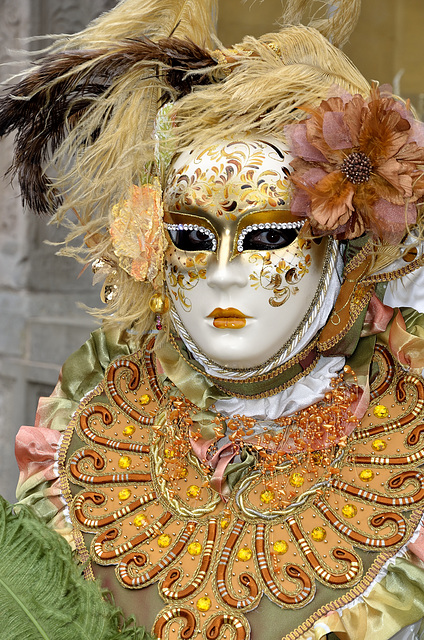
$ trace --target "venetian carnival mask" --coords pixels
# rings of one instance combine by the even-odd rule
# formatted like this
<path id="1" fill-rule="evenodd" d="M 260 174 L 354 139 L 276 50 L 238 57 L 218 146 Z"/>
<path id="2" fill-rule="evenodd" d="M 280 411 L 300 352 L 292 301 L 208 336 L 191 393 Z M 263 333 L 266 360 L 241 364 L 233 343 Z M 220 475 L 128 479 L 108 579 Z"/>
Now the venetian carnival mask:
<path id="1" fill-rule="evenodd" d="M 327 238 L 313 242 L 298 236 L 304 221 L 290 213 L 289 188 L 290 157 L 281 142 L 271 139 L 257 140 L 247 138 L 243 140 L 227 140 L 202 150 L 185 149 L 171 166 L 164 192 L 165 222 L 171 241 L 166 256 L 166 282 L 172 305 L 171 314 L 175 327 L 192 353 L 200 360 L 204 357 L 223 367 L 243 369 L 260 365 L 285 349 L 289 354 L 312 324 L 323 302 L 335 262 L 335 241 Z"/>

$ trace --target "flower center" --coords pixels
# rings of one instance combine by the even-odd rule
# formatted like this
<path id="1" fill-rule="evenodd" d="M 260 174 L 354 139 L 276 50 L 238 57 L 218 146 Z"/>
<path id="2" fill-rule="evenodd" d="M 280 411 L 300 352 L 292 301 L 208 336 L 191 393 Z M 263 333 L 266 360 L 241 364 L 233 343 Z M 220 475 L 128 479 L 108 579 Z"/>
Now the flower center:
<path id="1" fill-rule="evenodd" d="M 353 152 L 348 156 L 346 157 L 342 164 L 340 170 L 352 184 L 360 184 L 369 181 L 372 169 L 372 165 L 368 156 L 362 152 Z"/>

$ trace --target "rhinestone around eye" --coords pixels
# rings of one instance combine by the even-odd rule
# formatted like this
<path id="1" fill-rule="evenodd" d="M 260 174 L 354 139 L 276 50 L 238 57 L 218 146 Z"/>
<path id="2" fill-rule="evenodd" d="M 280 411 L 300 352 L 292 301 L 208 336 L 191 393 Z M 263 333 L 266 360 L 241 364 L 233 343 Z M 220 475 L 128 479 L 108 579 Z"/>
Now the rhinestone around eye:
<path id="1" fill-rule="evenodd" d="M 300 229 L 304 225 L 304 221 L 300 220 L 295 222 L 281 223 L 262 223 L 258 225 L 250 225 L 248 226 L 240 232 L 237 242 L 237 250 L 240 254 L 243 250 L 243 246 L 244 240 L 247 234 L 252 231 L 274 229 L 278 230 L 283 229 Z"/>

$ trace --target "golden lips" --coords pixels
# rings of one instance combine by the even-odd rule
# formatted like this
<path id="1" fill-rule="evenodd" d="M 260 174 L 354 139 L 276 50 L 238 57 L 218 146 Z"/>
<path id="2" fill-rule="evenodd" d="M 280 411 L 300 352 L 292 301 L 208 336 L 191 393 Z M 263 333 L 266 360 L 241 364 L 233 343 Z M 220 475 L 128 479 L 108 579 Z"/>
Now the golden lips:
<path id="1" fill-rule="evenodd" d="M 222 308 L 216 308 L 206 317 L 213 318 L 213 327 L 221 329 L 240 329 L 245 327 L 246 323 L 246 319 L 251 317 L 244 314 L 240 311 L 234 308 L 220 309 Z"/>

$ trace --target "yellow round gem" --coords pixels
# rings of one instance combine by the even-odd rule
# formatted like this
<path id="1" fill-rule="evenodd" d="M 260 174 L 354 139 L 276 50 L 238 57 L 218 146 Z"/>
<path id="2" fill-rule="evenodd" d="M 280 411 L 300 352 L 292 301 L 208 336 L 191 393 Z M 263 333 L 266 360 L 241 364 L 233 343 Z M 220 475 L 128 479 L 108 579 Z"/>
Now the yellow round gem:
<path id="1" fill-rule="evenodd" d="M 118 464 L 121 469 L 128 469 L 131 465 L 131 458 L 128 456 L 122 456 L 119 460 Z"/>
<path id="2" fill-rule="evenodd" d="M 133 521 L 134 525 L 138 527 L 143 526 L 146 522 L 146 516 L 143 514 L 138 514 L 134 519 Z"/>
<path id="3" fill-rule="evenodd" d="M 224 529 L 228 528 L 229 524 L 230 524 L 228 519 L 224 518 L 222 518 L 220 524 L 221 524 L 221 528 Z"/>
<path id="4" fill-rule="evenodd" d="M 247 547 L 242 547 L 239 551 L 237 555 L 238 558 L 243 561 L 247 561 L 250 560 L 253 554 L 251 549 Z"/>
<path id="5" fill-rule="evenodd" d="M 131 490 L 127 488 L 125 488 L 120 491 L 119 490 L 118 496 L 120 500 L 124 501 L 128 499 L 131 495 Z"/>
<path id="6" fill-rule="evenodd" d="M 374 407 L 373 412 L 374 416 L 381 419 L 384 418 L 388 417 L 389 413 L 389 411 L 387 407 L 383 405 L 378 405 Z"/>
<path id="7" fill-rule="evenodd" d="M 123 435 L 126 436 L 132 436 L 134 433 L 136 429 L 134 425 L 127 425 L 123 430 Z"/>
<path id="8" fill-rule="evenodd" d="M 166 449 L 164 451 L 165 458 L 170 459 L 174 458 L 175 454 L 174 450 Z"/>
<path id="9" fill-rule="evenodd" d="M 366 482 L 370 481 L 374 478 L 374 474 L 372 470 L 368 469 L 364 469 L 364 470 L 360 472 L 359 477 L 361 481 Z"/>
<path id="10" fill-rule="evenodd" d="M 202 546 L 201 544 L 197 542 L 192 542 L 188 547 L 188 553 L 193 556 L 199 556 L 202 550 Z"/>
<path id="11" fill-rule="evenodd" d="M 187 477 L 188 473 L 188 469 L 184 467 L 180 468 L 178 475 L 180 479 Z"/>
<path id="12" fill-rule="evenodd" d="M 326 537 L 326 532 L 324 528 L 322 527 L 315 527 L 311 532 L 311 536 L 314 541 L 319 542 L 323 541 Z"/>
<path id="13" fill-rule="evenodd" d="M 343 506 L 342 510 L 342 514 L 347 518 L 353 518 L 357 513 L 357 507 L 351 504 L 347 504 Z"/>
<path id="14" fill-rule="evenodd" d="M 275 495 L 273 491 L 269 490 L 266 490 L 262 492 L 260 496 L 262 502 L 267 504 L 271 502 L 274 499 Z"/>
<path id="15" fill-rule="evenodd" d="M 278 540 L 280 541 L 276 541 L 273 545 L 273 549 L 276 554 L 281 555 L 285 554 L 288 550 L 288 544 L 287 542 L 283 540 Z"/>
<path id="16" fill-rule="evenodd" d="M 144 394 L 140 397 L 139 402 L 142 405 L 147 405 L 151 400 L 151 396 L 147 394 Z"/>
<path id="17" fill-rule="evenodd" d="M 375 439 L 372 444 L 372 448 L 376 451 L 381 451 L 387 448 L 387 444 L 384 440 L 380 439 Z"/>
<path id="18" fill-rule="evenodd" d="M 163 534 L 159 536 L 157 540 L 158 545 L 160 548 L 164 548 L 168 547 L 171 543 L 172 540 L 170 535 L 166 534 Z"/>
<path id="19" fill-rule="evenodd" d="M 303 476 L 299 473 L 295 472 L 291 476 L 289 481 L 292 486 L 296 488 L 298 488 L 302 486 L 305 480 Z"/>
<path id="20" fill-rule="evenodd" d="M 207 597 L 202 597 L 197 600 L 196 605 L 197 609 L 202 612 L 205 612 L 209 610 L 212 604 L 211 599 Z"/>
<path id="21" fill-rule="evenodd" d="M 187 492 L 187 496 L 192 498 L 196 498 L 200 493 L 201 490 L 199 486 L 195 485 L 192 485 L 188 487 Z"/>

